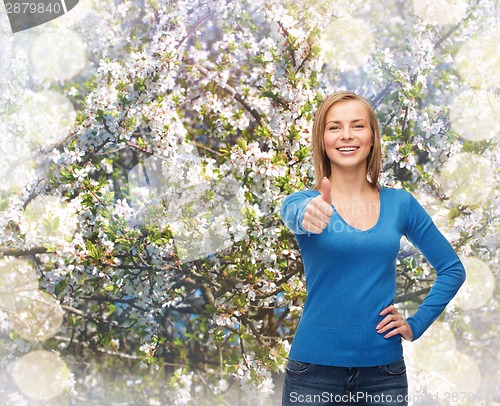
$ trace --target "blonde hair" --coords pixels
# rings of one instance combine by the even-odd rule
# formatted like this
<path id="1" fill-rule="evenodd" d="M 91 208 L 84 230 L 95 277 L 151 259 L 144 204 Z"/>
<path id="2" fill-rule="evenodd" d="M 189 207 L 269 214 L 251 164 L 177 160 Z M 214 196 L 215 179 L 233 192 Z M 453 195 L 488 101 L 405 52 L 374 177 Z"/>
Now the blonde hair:
<path id="1" fill-rule="evenodd" d="M 367 158 L 367 180 L 373 185 L 378 187 L 382 161 L 382 152 L 379 127 L 375 111 L 367 99 L 352 92 L 342 91 L 331 94 L 325 99 L 316 111 L 312 131 L 312 140 L 313 158 L 315 173 L 315 184 L 314 189 L 321 190 L 321 185 L 323 177 L 331 177 L 331 169 L 330 160 L 325 151 L 324 144 L 324 135 L 326 123 L 326 116 L 330 108 L 337 103 L 347 101 L 359 101 L 364 105 L 367 111 L 373 138 L 373 146 Z"/>

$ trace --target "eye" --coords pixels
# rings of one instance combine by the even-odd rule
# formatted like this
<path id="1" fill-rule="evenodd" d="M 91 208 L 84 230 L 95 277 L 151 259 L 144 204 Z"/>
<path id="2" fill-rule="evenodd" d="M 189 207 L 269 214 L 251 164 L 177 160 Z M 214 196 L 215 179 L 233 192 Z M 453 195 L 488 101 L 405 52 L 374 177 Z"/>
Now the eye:
<path id="1" fill-rule="evenodd" d="M 331 126 L 327 129 L 330 131 L 335 131 L 339 130 L 339 127 L 337 126 Z"/>
<path id="2" fill-rule="evenodd" d="M 365 128 L 365 126 L 361 124 L 358 124 L 353 127 L 357 129 L 361 129 Z"/>

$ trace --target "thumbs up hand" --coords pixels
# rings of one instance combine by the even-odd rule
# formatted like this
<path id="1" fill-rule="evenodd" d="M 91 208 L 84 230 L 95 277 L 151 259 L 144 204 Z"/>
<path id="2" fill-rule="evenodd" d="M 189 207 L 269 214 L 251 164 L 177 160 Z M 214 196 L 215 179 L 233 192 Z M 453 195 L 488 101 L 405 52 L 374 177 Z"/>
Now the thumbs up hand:
<path id="1" fill-rule="evenodd" d="M 326 228 L 334 211 L 331 205 L 331 185 L 329 179 L 325 177 L 322 182 L 322 194 L 311 200 L 311 201 L 307 206 L 304 214 L 304 218 L 302 224 L 303 228 L 308 231 L 319 234 Z"/>

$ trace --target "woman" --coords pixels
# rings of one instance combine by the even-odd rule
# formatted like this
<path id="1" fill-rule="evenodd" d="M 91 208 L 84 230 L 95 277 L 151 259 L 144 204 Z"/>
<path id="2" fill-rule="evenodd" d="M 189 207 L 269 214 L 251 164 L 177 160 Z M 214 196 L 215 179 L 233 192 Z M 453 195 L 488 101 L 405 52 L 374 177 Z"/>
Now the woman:
<path id="1" fill-rule="evenodd" d="M 316 183 L 315 188 L 296 192 L 286 197 L 280 208 L 281 219 L 295 235 L 302 255 L 306 283 L 307 297 L 290 352 L 283 389 L 282 405 L 312 404 L 407 405 L 408 386 L 401 339 L 413 341 L 419 338 L 440 314 L 465 281 L 465 270 L 456 253 L 415 198 L 407 191 L 379 186 L 381 155 L 380 133 L 374 109 L 365 98 L 350 92 L 339 92 L 327 97 L 316 112 L 313 128 L 313 153 Z M 393 306 L 396 289 L 396 259 L 403 234 L 418 248 L 436 270 L 437 277 L 429 293 L 414 315 L 405 320 Z"/>

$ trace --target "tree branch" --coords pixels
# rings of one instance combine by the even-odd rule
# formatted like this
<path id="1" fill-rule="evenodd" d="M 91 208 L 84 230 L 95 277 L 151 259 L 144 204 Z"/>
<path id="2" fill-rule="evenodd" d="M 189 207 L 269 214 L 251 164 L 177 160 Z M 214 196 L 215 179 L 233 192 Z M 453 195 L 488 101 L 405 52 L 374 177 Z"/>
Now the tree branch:
<path id="1" fill-rule="evenodd" d="M 217 83 L 216 84 L 220 89 L 225 91 L 231 95 L 237 101 L 243 106 L 245 110 L 249 112 L 259 125 L 262 125 L 262 117 L 259 112 L 252 108 L 235 89 L 231 86 L 227 84 L 223 86 Z M 185 58 L 186 62 L 192 65 L 198 69 L 205 77 L 208 77 L 211 72 L 210 70 L 204 67 L 196 62 L 190 57 Z"/>
<path id="2" fill-rule="evenodd" d="M 0 256 L 10 256 L 15 257 L 28 256 L 32 256 L 38 254 L 46 253 L 47 252 L 47 248 L 43 247 L 34 247 L 30 249 L 10 248 L 0 248 Z"/>
<path id="3" fill-rule="evenodd" d="M 429 288 L 425 288 L 417 291 L 408 293 L 398 296 L 395 297 L 395 303 L 397 303 L 409 301 L 413 301 L 418 303 L 422 303 L 423 301 L 420 297 L 421 295 L 426 294 L 431 290 L 430 286 Z"/>

